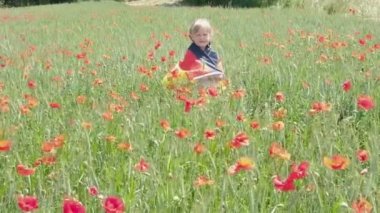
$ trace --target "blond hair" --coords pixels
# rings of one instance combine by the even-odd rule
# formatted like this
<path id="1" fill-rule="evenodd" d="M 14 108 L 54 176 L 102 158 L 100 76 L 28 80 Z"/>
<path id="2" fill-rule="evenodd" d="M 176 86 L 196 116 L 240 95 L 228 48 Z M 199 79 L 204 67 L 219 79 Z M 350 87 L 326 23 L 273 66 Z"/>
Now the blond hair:
<path id="1" fill-rule="evenodd" d="M 210 22 L 209 21 L 209 20 L 202 18 L 198 19 L 196 19 L 192 24 L 189 29 L 189 31 L 190 35 L 191 35 L 198 32 L 201 28 L 206 29 L 212 36 L 213 32 Z"/>

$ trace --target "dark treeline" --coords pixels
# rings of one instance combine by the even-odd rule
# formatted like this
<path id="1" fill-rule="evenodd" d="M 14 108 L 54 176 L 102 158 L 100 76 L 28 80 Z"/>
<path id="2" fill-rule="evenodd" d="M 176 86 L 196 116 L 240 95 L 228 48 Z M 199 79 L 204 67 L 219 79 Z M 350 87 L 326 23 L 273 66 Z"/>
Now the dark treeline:
<path id="1" fill-rule="evenodd" d="M 53 4 L 64 3 L 68 3 L 77 2 L 77 0 L 0 0 L 0 5 L 7 7 L 14 7 L 25 6 L 40 5 Z"/>
<path id="2" fill-rule="evenodd" d="M 185 5 L 200 6 L 211 6 L 232 7 L 264 7 L 276 4 L 280 0 L 182 0 L 181 3 Z M 70 3 L 77 2 L 83 0 L 0 0 L 0 7 L 16 7 L 23 6 L 42 5 L 51 4 L 66 3 Z M 121 0 L 115 0 L 118 1 L 123 1 Z"/>
<path id="3" fill-rule="evenodd" d="M 275 4 L 280 0 L 183 0 L 182 3 L 188 5 L 199 6 L 203 6 L 207 5 L 212 6 L 231 7 L 265 7 L 270 6 Z"/>

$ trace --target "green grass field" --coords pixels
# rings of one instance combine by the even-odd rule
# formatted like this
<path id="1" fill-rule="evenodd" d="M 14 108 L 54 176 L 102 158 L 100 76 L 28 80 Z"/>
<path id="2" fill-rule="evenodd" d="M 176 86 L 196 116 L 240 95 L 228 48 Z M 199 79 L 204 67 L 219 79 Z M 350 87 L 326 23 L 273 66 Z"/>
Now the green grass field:
<path id="1" fill-rule="evenodd" d="M 70 198 L 81 202 L 89 212 L 103 212 L 103 198 L 113 195 L 123 200 L 126 212 L 361 212 L 355 203 L 361 199 L 370 211 L 379 213 L 380 205 L 379 177 L 380 127 L 380 55 L 380 29 L 377 22 L 365 21 L 348 13 L 331 16 L 307 10 L 194 8 L 190 7 L 129 7 L 121 3 L 109 2 L 88 2 L 84 3 L 9 9 L 0 9 L 0 169 L 0 212 L 19 212 L 17 198 L 21 195 L 35 196 L 39 202 L 37 212 L 62 212 L 63 199 Z M 218 96 L 203 95 L 200 104 L 193 106 L 190 112 L 184 112 L 184 103 L 176 98 L 176 93 L 163 87 L 161 80 L 177 61 L 181 60 L 190 42 L 187 36 L 187 30 L 192 21 L 200 17 L 208 18 L 215 29 L 213 47 L 222 57 L 229 84 L 224 90 L 218 89 Z M 284 190 L 280 185 L 301 162 L 308 162 L 309 170 L 294 182 L 295 188 L 289 191 Z M 228 173 L 241 158 L 246 159 L 238 167 L 243 169 L 235 174 Z M 91 196 L 87 190 L 92 186 L 98 187 L 99 196 Z M 247 145 L 239 148 L 230 147 L 231 142 L 240 140 Z M 272 124 L 281 120 L 285 128 L 278 130 Z M 270 148 L 275 142 L 282 147 L 270 154 Z M 166 130 L 159 124 L 165 119 L 171 127 Z M 285 95 L 285 101 L 275 99 L 278 91 Z M 194 150 L 195 144 L 202 144 L 204 149 L 198 153 Z M 195 99 L 199 97 L 196 90 L 186 95 Z M 205 138 L 205 131 L 215 135 L 215 139 Z M 342 84 L 347 81 L 353 86 L 344 90 Z M 137 166 L 142 158 L 149 166 Z M 184 130 L 189 131 L 186 137 L 177 136 Z M 358 150 L 365 150 L 364 154 L 358 159 Z M 252 128 L 254 122 L 260 124 L 258 128 Z"/>

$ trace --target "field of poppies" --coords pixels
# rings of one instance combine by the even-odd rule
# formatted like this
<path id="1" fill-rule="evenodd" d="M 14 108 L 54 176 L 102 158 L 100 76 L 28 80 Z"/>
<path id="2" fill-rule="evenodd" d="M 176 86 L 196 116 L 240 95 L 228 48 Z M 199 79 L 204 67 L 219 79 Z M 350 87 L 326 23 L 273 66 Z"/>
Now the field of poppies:
<path id="1" fill-rule="evenodd" d="M 1 212 L 212 212 L 377 212 L 380 207 L 380 155 L 380 69 L 380 29 L 377 22 L 363 20 L 350 9 L 347 13 L 333 16 L 306 10 L 196 8 L 188 7 L 131 7 L 115 2 L 89 2 L 84 3 L 9 9 L 0 9 L 0 169 L 0 206 Z M 188 28 L 193 20 L 200 17 L 208 18 L 214 28 L 213 48 L 222 56 L 227 78 L 219 87 L 197 89 L 191 85 L 169 89 L 163 86 L 162 79 L 183 56 L 189 44 Z"/>

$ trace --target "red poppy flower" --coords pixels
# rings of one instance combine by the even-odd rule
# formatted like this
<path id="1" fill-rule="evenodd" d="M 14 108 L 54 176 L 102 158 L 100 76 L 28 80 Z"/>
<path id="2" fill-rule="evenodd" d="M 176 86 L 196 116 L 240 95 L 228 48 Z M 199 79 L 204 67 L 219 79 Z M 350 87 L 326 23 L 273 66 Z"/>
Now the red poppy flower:
<path id="1" fill-rule="evenodd" d="M 244 146 L 248 146 L 249 144 L 249 139 L 247 135 L 243 132 L 239 133 L 233 138 L 234 139 L 230 142 L 229 146 L 232 148 L 236 148 L 236 149 L 241 147 Z"/>
<path id="2" fill-rule="evenodd" d="M 272 181 L 274 186 L 276 190 L 281 191 L 287 192 L 288 191 L 292 191 L 296 189 L 296 188 L 294 184 L 294 180 L 292 180 L 288 178 L 286 180 L 282 180 L 276 175 L 273 179 Z"/>
<path id="3" fill-rule="evenodd" d="M 204 133 L 204 137 L 209 140 L 211 140 L 215 139 L 216 133 L 214 130 L 206 130 Z"/>
<path id="4" fill-rule="evenodd" d="M 352 84 L 350 80 L 346 80 L 343 84 L 342 87 L 345 92 L 347 92 L 351 89 L 352 85 Z"/>
<path id="5" fill-rule="evenodd" d="M 106 213 L 123 213 L 125 210 L 125 206 L 123 201 L 121 198 L 114 196 L 108 196 L 103 202 L 103 207 Z"/>
<path id="6" fill-rule="evenodd" d="M 28 168 L 21 164 L 19 164 L 18 166 L 17 164 L 16 170 L 17 168 L 17 173 L 22 176 L 29 176 L 34 174 L 35 173 L 35 169 L 33 168 Z"/>
<path id="7" fill-rule="evenodd" d="M 186 128 L 182 128 L 180 129 L 176 131 L 175 130 L 175 134 L 178 138 L 183 139 L 189 136 L 190 134 L 189 130 L 186 129 Z"/>
<path id="8" fill-rule="evenodd" d="M 245 117 L 243 113 L 238 113 L 236 117 L 236 120 L 240 122 L 244 122 L 245 121 Z"/>
<path id="9" fill-rule="evenodd" d="M 189 100 L 185 100 L 184 103 L 184 111 L 187 113 L 191 111 L 193 105 L 195 104 L 194 101 Z"/>
<path id="10" fill-rule="evenodd" d="M 64 199 L 62 207 L 63 213 L 86 213 L 86 209 L 82 203 L 72 198 L 68 198 Z"/>
<path id="11" fill-rule="evenodd" d="M 170 50 L 169 52 L 169 56 L 172 57 L 174 57 L 176 53 L 174 50 Z"/>
<path id="12" fill-rule="evenodd" d="M 297 179 L 301 179 L 305 178 L 308 174 L 309 164 L 307 161 L 303 161 L 297 166 L 296 164 L 292 164 L 291 171 L 291 173 L 288 178 L 295 180 Z"/>
<path id="13" fill-rule="evenodd" d="M 369 203 L 366 199 L 361 197 L 357 200 L 355 200 L 352 204 L 352 208 L 355 212 L 356 213 L 368 213 L 372 212 L 372 207 L 371 203 Z"/>
<path id="14" fill-rule="evenodd" d="M 0 152 L 6 152 L 10 150 L 11 148 L 11 142 L 8 140 L 0 140 Z"/>
<path id="15" fill-rule="evenodd" d="M 156 41 L 154 48 L 157 50 L 157 49 L 161 47 L 161 42 L 160 41 Z"/>
<path id="16" fill-rule="evenodd" d="M 255 130 L 258 130 L 260 127 L 260 123 L 257 121 L 253 121 L 250 123 L 250 127 Z"/>
<path id="17" fill-rule="evenodd" d="M 136 170 L 140 172 L 144 172 L 148 171 L 150 166 L 149 166 L 148 162 L 147 162 L 143 159 L 142 159 L 134 166 L 135 170 Z"/>
<path id="18" fill-rule="evenodd" d="M 85 52 L 83 52 L 76 55 L 77 60 L 78 59 L 83 59 L 87 57 Z"/>
<path id="19" fill-rule="evenodd" d="M 97 187 L 95 186 L 89 186 L 91 187 L 87 187 L 89 188 L 87 189 L 89 194 L 92 196 L 98 196 L 99 192 Z"/>
<path id="20" fill-rule="evenodd" d="M 33 196 L 23 195 L 19 195 L 17 199 L 18 205 L 21 210 L 21 211 L 26 212 L 30 212 L 35 210 L 38 209 L 38 201 L 37 197 Z"/>
<path id="21" fill-rule="evenodd" d="M 358 41 L 360 45 L 364 46 L 365 44 L 366 46 L 366 40 L 364 39 L 359 39 Z"/>
<path id="22" fill-rule="evenodd" d="M 358 108 L 366 111 L 373 109 L 375 106 L 375 105 L 374 101 L 372 97 L 367 95 L 360 95 L 357 100 L 357 104 Z"/>
<path id="23" fill-rule="evenodd" d="M 197 143 L 195 144 L 193 149 L 196 154 L 200 154 L 204 152 L 206 149 L 204 145 L 200 143 Z"/>
<path id="24" fill-rule="evenodd" d="M 218 96 L 218 90 L 214 87 L 210 87 L 207 89 L 207 93 L 211 96 L 214 97 Z"/>
<path id="25" fill-rule="evenodd" d="M 149 91 L 149 87 L 145 84 L 140 84 L 140 90 L 141 92 L 145 92 Z"/>
<path id="26" fill-rule="evenodd" d="M 30 89 L 35 89 L 37 87 L 37 83 L 33 80 L 29 80 L 27 84 Z"/>
<path id="27" fill-rule="evenodd" d="M 60 104 L 55 102 L 52 102 L 48 105 L 52 108 L 58 109 L 62 106 Z"/>
<path id="28" fill-rule="evenodd" d="M 276 93 L 275 96 L 276 101 L 281 103 L 285 101 L 285 94 L 284 96 L 283 92 L 280 91 Z"/>
<path id="29" fill-rule="evenodd" d="M 356 152 L 357 159 L 362 163 L 367 162 L 369 158 L 369 154 L 367 150 L 361 150 L 363 149 L 359 150 Z"/>

